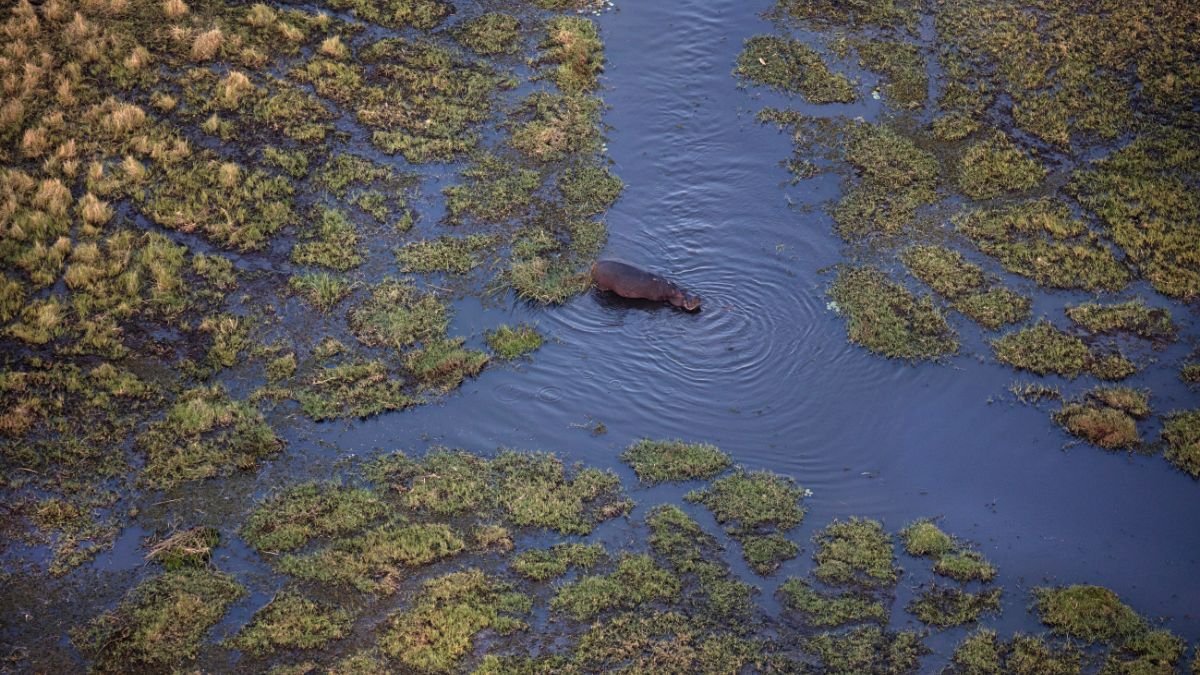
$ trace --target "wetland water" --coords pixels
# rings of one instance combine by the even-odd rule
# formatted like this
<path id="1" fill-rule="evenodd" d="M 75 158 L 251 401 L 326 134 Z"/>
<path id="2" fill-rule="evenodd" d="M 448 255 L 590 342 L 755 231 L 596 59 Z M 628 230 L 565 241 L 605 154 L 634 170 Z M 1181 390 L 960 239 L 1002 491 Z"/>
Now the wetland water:
<path id="1" fill-rule="evenodd" d="M 866 95 L 855 103 L 818 106 L 759 87 L 745 88 L 731 73 L 746 38 L 775 29 L 763 16 L 775 4 L 766 0 L 682 0 L 675 2 L 626 2 L 595 17 L 606 47 L 602 88 L 608 155 L 626 188 L 605 217 L 609 233 L 605 255 L 661 271 L 705 300 L 698 315 L 586 293 L 559 306 L 539 307 L 506 294 L 482 302 L 471 296 L 456 301 L 450 334 L 477 336 L 500 323 L 533 323 L 548 341 L 526 361 L 491 367 L 433 404 L 352 421 L 306 422 L 285 405 L 267 414 L 288 449 L 256 472 L 173 492 L 120 534 L 112 548 L 61 582 L 47 604 L 35 599 L 36 587 L 8 596 L 20 613 L 34 612 L 54 637 L 30 637 L 9 607 L 3 610 L 4 631 L 16 655 L 43 644 L 70 652 L 65 629 L 113 606 L 122 593 L 109 592 L 99 608 L 79 590 L 93 584 L 123 589 L 147 573 L 140 541 L 155 527 L 197 520 L 242 519 L 250 501 L 296 481 L 330 476 L 351 459 L 399 449 L 416 456 L 437 445 L 490 455 L 502 448 L 553 452 L 565 460 L 616 471 L 636 504 L 627 518 L 604 522 L 591 537 L 613 549 L 643 550 L 641 521 L 656 504 L 677 503 L 699 482 L 645 487 L 617 455 L 640 437 L 713 443 L 747 469 L 784 473 L 809 491 L 804 522 L 786 535 L 801 546 L 799 554 L 768 576 L 755 575 L 709 511 L 694 503 L 682 506 L 703 528 L 729 544 L 723 556 L 739 578 L 762 590 L 756 599 L 770 616 L 781 614 L 775 591 L 788 576 L 803 576 L 813 568 L 811 537 L 832 520 L 854 516 L 877 519 L 893 534 L 919 518 L 936 518 L 944 530 L 974 545 L 997 569 L 1003 609 L 980 622 L 1005 635 L 1045 630 L 1029 607 L 1034 586 L 1081 584 L 1106 585 L 1142 615 L 1158 621 L 1194 646 L 1200 634 L 1200 485 L 1159 458 L 1105 452 L 1076 441 L 1050 422 L 1046 410 L 1018 403 L 1007 390 L 1012 382 L 1029 380 L 996 360 L 980 331 L 963 330 L 959 353 L 936 364 L 882 358 L 846 341 L 846 326 L 826 293 L 846 247 L 825 207 L 842 192 L 840 176 L 827 174 L 794 185 L 782 162 L 792 156 L 789 135 L 754 118 L 765 106 L 877 121 L 887 112 L 879 98 Z M 212 629 L 211 641 L 230 636 L 285 584 L 284 578 L 229 528 L 213 560 L 250 589 Z M 1199 331 L 1195 305 L 1171 304 L 1139 280 L 1121 295 L 1172 308 L 1183 341 L 1143 357 L 1173 364 L 1186 357 Z M 1147 368 L 1124 383 L 1153 390 L 1156 410 L 1196 408 L 1197 394 L 1178 380 L 1178 369 Z M 1004 281 L 1034 295 L 1033 316 L 1060 314 L 1064 306 L 1090 299 L 1086 292 L 1039 292 L 1033 282 L 1008 274 Z M 921 672 L 938 672 L 973 625 L 932 631 Z M 902 575 L 891 619 L 896 628 L 923 628 L 902 610 L 918 589 L 920 562 L 901 555 Z M 203 647 L 199 664 L 207 670 L 254 670 L 259 666 Z M 390 254 L 367 261 L 368 284 L 392 271 Z M 375 153 L 360 135 L 349 148 L 403 168 L 405 162 Z M 848 66 L 865 93 L 876 76 Z M 439 207 L 419 204 L 424 224 L 438 219 Z M 517 548 L 549 542 L 532 534 L 516 539 Z M 351 640 L 368 642 L 364 627 Z M 383 603 L 398 608 L 405 594 Z"/>

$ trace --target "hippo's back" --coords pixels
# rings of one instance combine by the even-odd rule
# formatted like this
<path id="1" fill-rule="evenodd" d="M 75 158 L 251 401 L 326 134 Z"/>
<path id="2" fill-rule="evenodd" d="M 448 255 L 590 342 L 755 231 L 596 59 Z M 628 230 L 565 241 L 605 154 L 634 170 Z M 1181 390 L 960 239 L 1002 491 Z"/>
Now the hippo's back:
<path id="1" fill-rule="evenodd" d="M 612 260 L 599 260 L 592 267 L 593 279 L 598 288 L 615 292 L 625 297 L 640 298 L 659 301 L 664 300 L 673 289 L 670 283 L 658 276 L 623 262 Z"/>

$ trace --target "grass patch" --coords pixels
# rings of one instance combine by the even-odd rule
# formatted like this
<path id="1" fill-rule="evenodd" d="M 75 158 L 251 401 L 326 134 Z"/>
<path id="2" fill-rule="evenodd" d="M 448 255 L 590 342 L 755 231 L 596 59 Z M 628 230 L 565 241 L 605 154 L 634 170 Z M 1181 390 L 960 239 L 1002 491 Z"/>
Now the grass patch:
<path id="1" fill-rule="evenodd" d="M 423 672 L 450 672 L 456 669 L 461 659 L 474 649 L 473 639 L 481 630 L 490 629 L 502 635 L 526 629 L 526 624 L 517 617 L 527 614 L 532 606 L 529 598 L 475 568 L 435 578 L 425 582 L 411 609 L 394 615 L 378 642 L 382 653 L 398 661 L 407 668 Z"/>
<path id="2" fill-rule="evenodd" d="M 485 334 L 486 341 L 495 356 L 508 360 L 514 359 L 537 350 L 543 343 L 543 338 L 532 325 L 520 324 L 514 327 L 503 324 Z"/>
<path id="3" fill-rule="evenodd" d="M 1037 160 L 1030 156 L 1006 135 L 997 131 L 967 148 L 959 163 L 958 184 L 963 193 L 975 200 L 988 200 L 1010 193 L 1027 191 L 1040 184 L 1048 172 Z"/>
<path id="4" fill-rule="evenodd" d="M 308 555 L 289 554 L 279 559 L 279 570 L 300 579 L 326 583 L 350 585 L 363 592 L 392 593 L 408 571 L 460 553 L 467 547 L 455 530 L 442 523 L 410 524 L 397 520 L 377 526 L 358 535 L 338 540 L 328 546 Z"/>
<path id="5" fill-rule="evenodd" d="M 1168 461 L 1194 478 L 1200 478 L 1200 409 L 1195 410 L 1175 412 L 1166 417 L 1161 434 L 1168 444 L 1164 454 Z"/>
<path id="6" fill-rule="evenodd" d="M 941 586 L 934 584 L 924 590 L 908 604 L 907 610 L 924 623 L 941 628 L 956 626 L 976 621 L 982 613 L 989 611 L 999 611 L 1001 590 L 996 588 L 976 593 L 967 592 L 955 587 Z"/>
<path id="7" fill-rule="evenodd" d="M 317 310 L 323 312 L 328 312 L 352 293 L 353 286 L 351 282 L 340 276 L 326 272 L 309 272 L 294 275 L 289 278 L 288 287 L 291 292 L 302 297 Z"/>
<path id="8" fill-rule="evenodd" d="M 885 40 L 856 41 L 855 46 L 861 65 L 871 70 L 884 74 L 888 78 L 882 85 L 883 94 L 894 106 L 910 110 L 922 108 L 928 96 L 929 81 L 926 72 L 926 61 L 919 46 L 910 43 Z"/>
<path id="9" fill-rule="evenodd" d="M 298 265 L 317 265 L 340 271 L 347 271 L 362 264 L 363 258 L 357 250 L 359 241 L 356 227 L 343 212 L 335 209 L 320 208 L 316 210 L 317 222 L 304 235 L 305 240 L 294 245 L 291 255 L 292 262 Z"/>
<path id="10" fill-rule="evenodd" d="M 482 263 L 478 254 L 492 247 L 498 242 L 495 236 L 477 234 L 464 237 L 444 236 L 431 240 L 422 240 L 409 243 L 396 250 L 396 257 L 402 271 L 419 273 L 446 272 L 457 274 L 465 274 Z"/>
<path id="11" fill-rule="evenodd" d="M 369 490 L 326 483 L 313 482 L 295 486 L 268 497 L 251 514 L 241 530 L 241 537 L 256 550 L 274 552 L 289 551 L 301 547 L 317 537 L 346 534 L 357 530 L 385 513 L 386 508 L 379 498 Z"/>
<path id="12" fill-rule="evenodd" d="M 858 585 L 868 587 L 890 586 L 896 583 L 899 573 L 894 561 L 891 538 L 877 520 L 852 518 L 847 521 L 834 521 L 813 538 L 818 547 L 813 557 L 817 564 L 814 573 L 817 578 L 827 583 L 841 585 Z"/>
<path id="13" fill-rule="evenodd" d="M 373 287 L 369 298 L 352 309 L 349 315 L 349 325 L 351 330 L 362 343 L 371 347 L 387 347 L 399 352 L 412 345 L 445 334 L 449 321 L 447 307 L 432 293 L 422 293 L 410 282 L 393 279 L 386 279 Z"/>
<path id="14" fill-rule="evenodd" d="M 928 296 L 919 299 L 902 286 L 890 280 L 879 270 L 868 267 L 856 268 L 842 268 L 828 292 L 847 321 L 847 330 L 850 341 L 876 353 L 893 358 L 915 359 L 931 359 L 954 353 L 958 347 L 956 335 Z"/>
<path id="15" fill-rule="evenodd" d="M 155 489 L 168 489 L 186 481 L 210 478 L 256 467 L 259 462 L 278 451 L 282 444 L 259 412 L 245 403 L 231 400 L 220 384 L 209 387 L 200 387 L 184 392 L 167 412 L 163 420 L 151 424 L 138 439 L 137 445 L 146 455 L 146 464 L 140 477 L 142 484 Z"/>
<path id="16" fill-rule="evenodd" d="M 488 12 L 458 25 L 454 33 L 455 39 L 474 52 L 481 55 L 514 54 L 520 51 L 522 45 L 519 20 L 514 16 L 498 12 Z"/>
<path id="17" fill-rule="evenodd" d="M 900 534 L 906 551 L 909 555 L 934 559 L 934 572 L 964 583 L 974 580 L 989 582 L 993 580 L 997 570 L 979 553 L 970 549 L 966 545 L 942 531 L 936 524 L 928 520 L 918 520 L 906 527 Z"/>
<path id="18" fill-rule="evenodd" d="M 552 77 L 560 90 L 571 95 L 596 90 L 598 73 L 602 71 L 604 62 L 603 47 L 595 23 L 586 17 L 557 16 L 550 19 L 547 24 L 547 36 L 541 45 L 543 52 L 538 62 L 557 65 Z"/>
<path id="19" fill-rule="evenodd" d="M 601 137 L 599 123 L 602 102 L 597 98 L 583 95 L 568 95 L 537 91 L 525 98 L 510 117 L 517 122 L 508 143 L 527 158 L 543 162 L 558 162 L 572 155 L 587 155 L 599 149 Z M 613 191 L 614 186 L 598 181 L 597 186 Z M 581 203 L 594 199 L 589 194 Z M 602 177 L 591 176 L 592 181 Z M 579 184 L 577 178 L 572 184 Z"/>
<path id="20" fill-rule="evenodd" d="M 535 549 L 524 551 L 515 558 L 511 565 L 512 569 L 522 576 L 537 582 L 545 581 L 564 575 L 569 567 L 575 566 L 585 569 L 591 569 L 601 562 L 606 556 L 604 548 L 598 544 L 563 543 L 554 545 L 546 549 Z"/>
<path id="21" fill-rule="evenodd" d="M 539 256 L 528 259 L 513 261 L 505 277 L 520 298 L 541 304 L 562 304 L 572 297 L 588 290 L 591 285 L 590 273 L 585 265 L 565 260 Z"/>
<path id="22" fill-rule="evenodd" d="M 525 212 L 532 203 L 534 193 L 541 185 L 542 177 L 537 171 L 522 168 L 493 154 L 483 154 L 476 157 L 472 164 L 461 171 L 464 183 L 444 188 L 448 216 L 453 222 L 468 217 L 479 220 L 498 222 L 509 220 Z"/>
<path id="23" fill-rule="evenodd" d="M 1092 444 L 1105 449 L 1135 449 L 1141 445 L 1141 437 L 1137 430 L 1136 421 L 1148 417 L 1151 412 L 1146 393 L 1126 387 L 1098 387 L 1087 393 L 1085 400 L 1065 404 L 1054 416 L 1054 420 L 1070 433 Z"/>
<path id="24" fill-rule="evenodd" d="M 328 367 L 316 371 L 293 393 L 304 414 L 316 421 L 341 418 L 365 418 L 388 411 L 405 409 L 419 401 L 406 393 L 402 381 L 391 376 L 385 364 L 380 361 L 364 361 Z"/>
<path id="25" fill-rule="evenodd" d="M 831 71 L 822 58 L 816 51 L 797 40 L 768 35 L 758 35 L 747 40 L 737 60 L 735 75 L 759 84 L 768 86 L 787 93 L 801 93 L 812 103 L 851 102 L 858 97 L 853 85 L 845 76 Z"/>
<path id="26" fill-rule="evenodd" d="M 624 187 L 623 182 L 606 168 L 592 164 L 574 165 L 565 171 L 558 181 L 558 187 L 565 203 L 565 208 L 573 214 L 581 217 L 600 214 L 610 208 L 620 195 Z"/>
<path id="27" fill-rule="evenodd" d="M 804 615 L 804 621 L 811 626 L 822 627 L 832 627 L 852 623 L 861 623 L 869 621 L 886 622 L 888 618 L 888 612 L 882 603 L 864 594 L 850 593 L 835 595 L 821 593 L 811 587 L 805 580 L 790 578 L 778 588 L 786 608 Z"/>
<path id="28" fill-rule="evenodd" d="M 1116 594 L 1106 588 L 1088 585 L 1073 585 L 1064 587 L 1046 587 L 1034 589 L 1035 606 L 1040 618 L 1053 632 L 1089 643 L 1099 642 L 1106 643 L 1120 642 L 1146 631 L 1146 624 L 1136 612 L 1120 601 Z"/>
<path id="29" fill-rule="evenodd" d="M 767 471 L 749 472 L 740 470 L 713 482 L 710 488 L 689 493 L 686 499 L 706 506 L 733 537 L 742 544 L 744 557 L 757 573 L 765 575 L 775 571 L 784 560 L 792 558 L 798 553 L 798 547 L 779 534 L 796 526 L 802 521 L 805 513 L 799 502 L 807 493 L 788 478 Z"/>
<path id="30" fill-rule="evenodd" d="M 993 341 L 992 345 L 998 359 L 1018 369 L 1031 371 L 1039 375 L 1056 374 L 1072 378 L 1088 371 L 1102 379 L 1122 379 L 1137 369 L 1119 354 L 1107 355 L 1097 355 L 1092 353 L 1083 341 L 1058 329 L 1044 319 L 1032 326 L 1006 335 Z"/>
<path id="31" fill-rule="evenodd" d="M 195 658 L 208 629 L 220 620 L 231 603 L 245 594 L 245 589 L 228 575 L 208 569 L 186 569 L 164 573 L 147 580 L 130 592 L 117 608 L 94 619 L 74 635 L 73 642 L 93 660 L 92 668 L 102 672 L 121 672 L 133 667 L 160 670 L 176 669 Z"/>
<path id="32" fill-rule="evenodd" d="M 616 570 L 609 575 L 584 577 L 578 581 L 560 588 L 550 604 L 553 609 L 565 611 L 576 620 L 581 621 L 593 618 L 602 612 L 616 608 L 632 609 L 654 601 L 667 601 L 675 599 L 680 591 L 680 582 L 673 574 L 657 565 L 648 555 L 628 555 L 620 560 Z"/>
<path id="33" fill-rule="evenodd" d="M 979 289 L 984 283 L 983 273 L 980 267 L 966 261 L 960 253 L 946 247 L 935 245 L 921 245 L 908 248 L 901 253 L 901 259 L 912 274 L 932 288 L 937 293 L 951 299 L 959 298 Z"/>
<path id="34" fill-rule="evenodd" d="M 1128 332 L 1159 344 L 1165 344 L 1174 340 L 1177 330 L 1168 310 L 1148 307 L 1140 299 L 1106 306 L 1095 303 L 1088 303 L 1067 308 L 1066 313 L 1071 320 L 1092 333 Z"/>
<path id="35" fill-rule="evenodd" d="M 270 603 L 256 612 L 249 625 L 245 626 L 229 643 L 232 647 L 260 656 L 284 649 L 292 650 L 321 648 L 330 642 L 345 637 L 350 630 L 351 616 L 346 611 L 309 600 L 295 591 L 285 590 L 272 599 Z"/>
<path id="36" fill-rule="evenodd" d="M 1019 323 L 1028 319 L 1031 314 L 1032 300 L 1027 297 L 1006 288 L 993 288 L 983 292 L 969 294 L 954 301 L 954 308 L 987 329 L 996 330 L 1006 325 Z"/>
<path id="37" fill-rule="evenodd" d="M 842 633 L 822 633 L 805 641 L 803 645 L 804 650 L 817 656 L 824 665 L 824 672 L 840 675 L 847 675 L 863 673 L 903 673 L 916 672 L 919 665 L 919 658 L 930 651 L 922 642 L 921 634 L 910 631 L 892 634 L 876 626 L 861 626 Z"/>
<path id="38" fill-rule="evenodd" d="M 680 440 L 658 440 L 641 439 L 630 446 L 622 453 L 621 459 L 632 467 L 642 482 L 650 484 L 662 482 L 712 478 L 732 465 L 732 460 L 716 446 L 702 443 L 686 443 Z"/>
<path id="39" fill-rule="evenodd" d="M 844 159 L 857 171 L 861 180 L 845 193 L 831 211 L 840 234 L 849 241 L 875 234 L 896 234 L 912 223 L 917 209 L 935 201 L 940 166 L 936 157 L 893 129 L 886 126 L 860 125 L 852 128 Z"/>
<path id="40" fill-rule="evenodd" d="M 408 371 L 417 381 L 423 390 L 447 393 L 459 387 L 466 378 L 476 376 L 486 365 L 490 358 L 487 353 L 463 348 L 465 339 L 460 337 L 452 339 L 437 339 L 429 340 L 419 349 L 405 353 L 404 364 Z"/>

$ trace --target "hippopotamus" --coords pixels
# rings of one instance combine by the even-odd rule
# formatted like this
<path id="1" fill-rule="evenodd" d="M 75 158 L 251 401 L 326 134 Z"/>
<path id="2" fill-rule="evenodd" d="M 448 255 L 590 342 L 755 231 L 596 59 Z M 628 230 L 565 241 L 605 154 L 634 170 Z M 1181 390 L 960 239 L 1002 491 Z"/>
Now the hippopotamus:
<path id="1" fill-rule="evenodd" d="M 666 302 L 690 312 L 699 311 L 701 303 L 700 298 L 686 292 L 671 282 L 659 276 L 622 262 L 610 260 L 599 260 L 593 264 L 591 271 L 594 284 L 601 290 L 610 291 L 622 297 L 660 302 Z"/>

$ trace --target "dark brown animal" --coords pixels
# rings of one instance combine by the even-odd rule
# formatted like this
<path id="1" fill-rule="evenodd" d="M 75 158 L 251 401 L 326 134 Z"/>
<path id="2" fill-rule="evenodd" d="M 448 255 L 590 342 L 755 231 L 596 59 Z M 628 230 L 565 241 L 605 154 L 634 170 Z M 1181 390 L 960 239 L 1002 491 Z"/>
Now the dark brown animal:
<path id="1" fill-rule="evenodd" d="M 690 312 L 700 310 L 701 299 L 684 291 L 673 283 L 658 276 L 622 262 L 607 260 L 601 260 L 594 263 L 591 270 L 594 283 L 600 290 L 609 291 L 626 298 L 641 299 L 659 302 L 666 302 Z"/>

